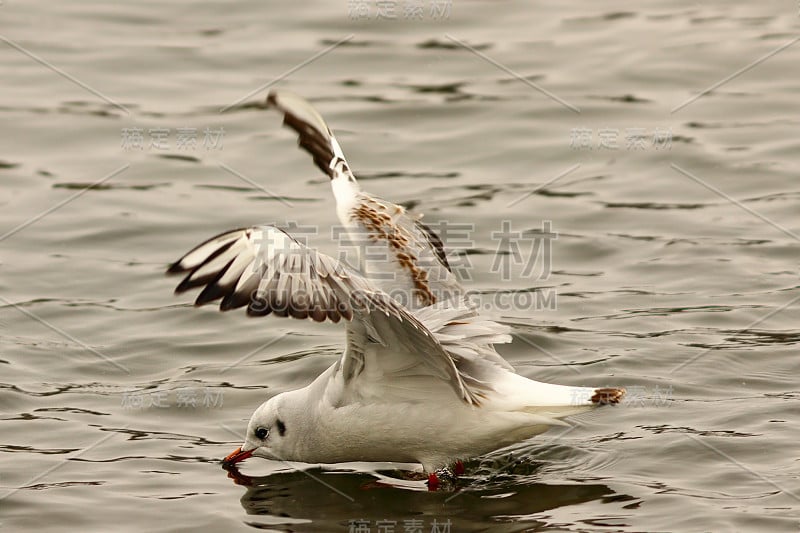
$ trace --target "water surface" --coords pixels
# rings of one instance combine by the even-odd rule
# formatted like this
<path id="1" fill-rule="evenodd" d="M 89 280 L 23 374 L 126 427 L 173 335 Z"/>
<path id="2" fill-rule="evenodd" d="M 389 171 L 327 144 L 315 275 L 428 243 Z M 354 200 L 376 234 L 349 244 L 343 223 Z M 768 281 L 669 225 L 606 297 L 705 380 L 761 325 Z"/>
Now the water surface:
<path id="1" fill-rule="evenodd" d="M 797 531 L 800 516 L 798 468 L 798 250 L 800 191 L 797 184 L 800 35 L 797 6 L 782 2 L 672 2 L 545 5 L 454 1 L 445 15 L 424 5 L 422 20 L 406 18 L 400 2 L 393 18 L 376 19 L 377 3 L 366 2 L 370 18 L 354 18 L 354 3 L 170 2 L 105 3 L 85 0 L 66 3 L 4 1 L 0 6 L 0 50 L 5 66 L 0 98 L 0 191 L 0 410 L 0 522 L 10 530 L 163 531 L 262 529 L 280 531 L 346 531 L 351 520 L 394 521 L 397 532 L 418 519 L 426 531 L 449 520 L 451 531 Z M 515 326 L 515 342 L 500 350 L 526 377 L 573 385 L 622 385 L 629 389 L 628 403 L 575 418 L 576 425 L 468 462 L 464 488 L 458 494 L 375 487 L 381 476 L 397 476 L 390 464 L 327 468 L 249 461 L 242 466 L 251 486 L 236 484 L 218 464 L 238 444 L 252 409 L 272 394 L 305 385 L 337 358 L 344 335 L 338 327 L 191 308 L 189 296 L 172 297 L 175 279 L 163 277 L 165 266 L 198 242 L 227 229 L 262 222 L 297 223 L 313 245 L 335 254 L 329 227 L 336 222 L 329 186 L 275 115 L 262 106 L 267 84 L 309 97 L 331 123 L 365 189 L 407 206 L 437 227 L 467 227 L 466 234 L 448 238 L 487 314 Z M 533 238 L 549 227 L 555 233 L 550 264 L 526 272 Z M 522 261 L 496 235 L 515 231 Z M 691 101 L 695 96 L 750 65 L 745 71 Z"/>

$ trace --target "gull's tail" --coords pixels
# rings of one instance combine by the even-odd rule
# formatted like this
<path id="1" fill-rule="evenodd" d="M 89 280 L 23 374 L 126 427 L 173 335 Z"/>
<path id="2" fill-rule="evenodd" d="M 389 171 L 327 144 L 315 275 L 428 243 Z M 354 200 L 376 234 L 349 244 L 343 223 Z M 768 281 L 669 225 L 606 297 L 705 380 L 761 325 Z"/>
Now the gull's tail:
<path id="1" fill-rule="evenodd" d="M 602 388 L 594 389 L 594 393 L 590 398 L 591 404 L 602 405 L 617 405 L 622 399 L 626 392 L 624 388 Z"/>
<path id="2" fill-rule="evenodd" d="M 569 386 L 538 382 L 517 374 L 511 365 L 496 352 L 492 345 L 511 342 L 510 328 L 482 316 L 462 302 L 450 301 L 429 306 L 415 311 L 415 316 L 428 328 L 451 357 L 463 380 L 481 394 L 497 410 L 507 412 L 518 412 L 540 416 L 542 423 L 559 425 L 558 419 L 590 410 L 596 406 L 619 404 L 625 393 L 625 389 L 613 387 L 587 387 Z"/>
<path id="3" fill-rule="evenodd" d="M 503 392 L 502 396 L 507 398 L 508 405 L 502 406 L 507 410 L 533 414 L 557 420 L 572 415 L 581 413 L 602 405 L 614 405 L 620 403 L 625 394 L 625 389 L 614 387 L 584 387 L 560 385 L 540 382 L 529 379 L 517 374 L 507 373 L 500 387 Z"/>

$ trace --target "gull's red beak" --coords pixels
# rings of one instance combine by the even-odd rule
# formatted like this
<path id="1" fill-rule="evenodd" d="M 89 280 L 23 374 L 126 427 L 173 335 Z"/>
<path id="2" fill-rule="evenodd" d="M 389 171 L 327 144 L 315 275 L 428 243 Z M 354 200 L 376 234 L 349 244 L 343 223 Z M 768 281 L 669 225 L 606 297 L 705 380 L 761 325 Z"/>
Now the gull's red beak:
<path id="1" fill-rule="evenodd" d="M 252 456 L 253 452 L 252 450 L 244 451 L 240 448 L 237 449 L 222 460 L 223 465 L 232 465 L 239 462 L 244 460 Z"/>

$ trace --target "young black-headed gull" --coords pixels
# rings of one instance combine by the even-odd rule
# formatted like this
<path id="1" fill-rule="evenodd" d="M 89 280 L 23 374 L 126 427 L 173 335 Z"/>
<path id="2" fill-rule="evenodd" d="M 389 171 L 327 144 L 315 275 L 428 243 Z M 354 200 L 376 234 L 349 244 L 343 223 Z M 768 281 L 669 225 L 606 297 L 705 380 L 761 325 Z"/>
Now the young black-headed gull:
<path id="1" fill-rule="evenodd" d="M 368 243 L 369 254 L 361 247 L 356 268 L 305 246 L 277 227 L 263 225 L 229 231 L 200 244 L 168 268 L 168 273 L 188 273 L 175 292 L 204 287 L 195 302 L 197 306 L 221 299 L 220 310 L 246 307 L 248 315 L 272 315 L 336 322 L 346 320 L 346 345 L 340 358 L 307 387 L 274 396 L 262 404 L 251 416 L 243 445 L 223 460 L 230 465 L 252 456 L 309 463 L 366 462 L 420 463 L 429 476 L 429 487 L 439 483 L 435 471 L 462 459 L 477 456 L 544 432 L 552 425 L 566 425 L 559 419 L 605 404 L 617 404 L 625 389 L 564 386 L 539 382 L 521 376 L 495 351 L 494 344 L 511 342 L 508 327 L 483 317 L 467 304 L 461 285 L 450 270 L 443 244 L 434 232 L 400 206 L 361 191 L 336 139 L 318 112 L 302 98 L 285 92 L 271 92 L 266 102 L 284 114 L 284 123 L 299 133 L 299 145 L 311 153 L 317 166 L 330 177 L 339 218 L 352 242 Z"/>

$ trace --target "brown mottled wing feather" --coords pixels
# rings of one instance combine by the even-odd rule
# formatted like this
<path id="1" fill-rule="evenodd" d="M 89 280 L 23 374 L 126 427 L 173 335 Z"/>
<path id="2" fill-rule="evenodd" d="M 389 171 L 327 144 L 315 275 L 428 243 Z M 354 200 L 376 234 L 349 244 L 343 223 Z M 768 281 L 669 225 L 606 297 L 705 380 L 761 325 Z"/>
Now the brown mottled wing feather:
<path id="1" fill-rule="evenodd" d="M 331 130 L 317 111 L 301 97 L 284 91 L 272 91 L 267 98 L 268 105 L 282 112 L 285 124 L 298 133 L 300 146 L 311 154 L 317 166 L 331 178 L 340 220 L 346 229 L 351 247 L 355 249 L 357 260 L 351 262 L 357 265 L 358 270 L 376 286 L 411 309 L 417 309 L 437 302 L 453 300 L 463 296 L 462 288 L 450 269 L 443 242 L 436 233 L 414 216 L 409 215 L 402 207 L 360 191 L 342 151 Z"/>
<path id="2" fill-rule="evenodd" d="M 389 293 L 411 309 L 419 309 L 438 302 L 457 301 L 463 298 L 464 290 L 448 265 L 443 243 L 434 232 L 400 206 L 384 200 L 359 192 L 352 208 L 341 214 L 341 220 L 347 229 L 351 246 L 357 248 L 361 271 L 385 292 Z"/>

